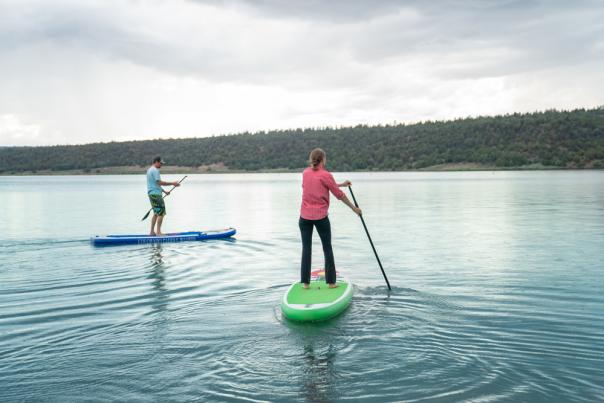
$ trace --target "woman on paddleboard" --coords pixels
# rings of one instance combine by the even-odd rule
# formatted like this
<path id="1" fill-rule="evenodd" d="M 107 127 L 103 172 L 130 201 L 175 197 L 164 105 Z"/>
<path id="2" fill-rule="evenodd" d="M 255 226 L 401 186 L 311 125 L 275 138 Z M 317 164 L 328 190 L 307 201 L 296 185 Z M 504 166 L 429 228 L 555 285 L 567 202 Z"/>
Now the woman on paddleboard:
<path id="1" fill-rule="evenodd" d="M 350 186 L 351 182 L 347 180 L 339 184 L 335 182 L 332 174 L 325 169 L 326 159 L 326 154 L 321 148 L 316 148 L 310 153 L 309 160 L 310 167 L 303 170 L 303 191 L 299 223 L 302 241 L 301 281 L 306 289 L 310 287 L 312 241 L 313 227 L 316 227 L 322 244 L 325 261 L 325 270 L 326 282 L 331 289 L 337 287 L 334 257 L 331 242 L 331 228 L 328 213 L 330 199 L 329 192 L 353 210 L 356 214 L 361 215 L 361 210 L 352 204 L 340 188 Z"/>

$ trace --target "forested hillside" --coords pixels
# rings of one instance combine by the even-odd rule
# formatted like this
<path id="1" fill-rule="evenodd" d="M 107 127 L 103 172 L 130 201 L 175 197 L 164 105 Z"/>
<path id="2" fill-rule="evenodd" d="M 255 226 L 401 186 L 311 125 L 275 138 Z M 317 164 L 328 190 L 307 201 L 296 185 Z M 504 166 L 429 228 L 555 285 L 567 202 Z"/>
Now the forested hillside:
<path id="1" fill-rule="evenodd" d="M 172 165 L 191 167 L 215 164 L 224 165 L 227 169 L 252 171 L 276 169 L 297 169 L 305 166 L 309 151 L 316 146 L 327 150 L 330 168 L 338 171 L 359 170 L 397 170 L 420 169 L 442 164 L 457 164 L 466 163 L 503 168 L 522 167 L 604 168 L 604 107 L 589 110 L 553 111 L 492 117 L 469 118 L 443 122 L 426 122 L 409 125 L 361 126 L 346 128 L 327 128 L 291 130 L 218 136 L 206 138 L 191 138 L 122 142 L 98 143 L 82 145 L 42 147 L 12 147 L 0 148 L 0 172 L 5 174 L 46 170 L 93 170 L 97 168 L 120 166 L 147 166 L 154 155 L 159 154 Z"/>

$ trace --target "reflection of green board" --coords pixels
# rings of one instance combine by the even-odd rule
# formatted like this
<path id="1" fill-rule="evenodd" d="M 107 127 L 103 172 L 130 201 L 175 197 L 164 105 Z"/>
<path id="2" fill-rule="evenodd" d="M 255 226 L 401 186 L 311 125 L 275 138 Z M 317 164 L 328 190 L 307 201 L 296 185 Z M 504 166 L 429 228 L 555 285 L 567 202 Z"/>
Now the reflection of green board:
<path id="1" fill-rule="evenodd" d="M 289 287 L 282 300 L 281 307 L 284 316 L 290 319 L 298 321 L 319 321 L 329 319 L 343 312 L 349 306 L 353 293 L 353 284 L 341 279 L 336 283 L 340 286 L 336 288 L 329 288 L 324 280 L 310 281 L 310 289 L 304 289 L 301 283 L 295 283 Z"/>

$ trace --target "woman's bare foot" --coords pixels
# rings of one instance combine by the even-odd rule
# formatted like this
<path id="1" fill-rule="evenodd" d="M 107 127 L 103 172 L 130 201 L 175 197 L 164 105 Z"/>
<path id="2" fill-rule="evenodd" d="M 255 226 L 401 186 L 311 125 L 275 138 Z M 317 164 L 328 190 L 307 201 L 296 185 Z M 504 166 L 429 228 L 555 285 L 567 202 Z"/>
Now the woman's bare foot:
<path id="1" fill-rule="evenodd" d="M 328 288 L 335 288 L 339 287 L 339 284 L 335 283 L 333 284 L 328 284 Z"/>
<path id="2" fill-rule="evenodd" d="M 305 289 L 309 289 L 310 287 L 311 286 L 307 283 L 303 283 L 303 288 Z"/>
<path id="3" fill-rule="evenodd" d="M 164 233 L 160 232 L 156 232 L 158 233 L 155 235 L 160 236 L 164 236 Z"/>
<path id="4" fill-rule="evenodd" d="M 156 233 L 154 232 L 150 232 L 149 236 L 156 236 Z"/>

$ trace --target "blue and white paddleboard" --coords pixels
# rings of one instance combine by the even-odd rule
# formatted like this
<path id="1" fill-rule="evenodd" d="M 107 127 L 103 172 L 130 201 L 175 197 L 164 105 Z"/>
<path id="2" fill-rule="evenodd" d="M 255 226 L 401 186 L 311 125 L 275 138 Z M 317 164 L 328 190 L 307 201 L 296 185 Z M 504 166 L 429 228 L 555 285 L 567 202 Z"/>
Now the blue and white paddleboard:
<path id="1" fill-rule="evenodd" d="M 108 246 L 113 245 L 136 244 L 161 243 L 166 243 L 192 241 L 199 241 L 213 239 L 227 238 L 236 234 L 235 228 L 227 228 L 227 229 L 200 231 L 194 231 L 165 234 L 161 236 L 141 235 L 115 235 L 95 236 L 90 239 L 93 246 Z"/>

